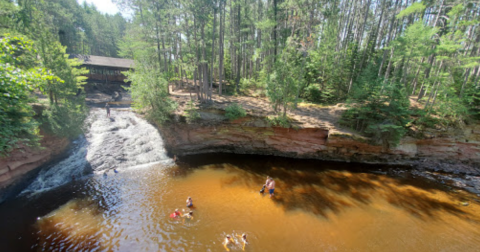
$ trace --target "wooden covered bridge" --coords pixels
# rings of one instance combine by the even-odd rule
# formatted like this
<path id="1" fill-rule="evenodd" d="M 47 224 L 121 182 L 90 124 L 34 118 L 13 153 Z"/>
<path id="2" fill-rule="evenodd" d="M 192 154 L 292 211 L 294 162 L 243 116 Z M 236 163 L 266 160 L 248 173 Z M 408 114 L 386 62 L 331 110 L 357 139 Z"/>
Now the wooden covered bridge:
<path id="1" fill-rule="evenodd" d="M 89 82 L 101 82 L 105 83 L 118 82 L 124 82 L 126 77 L 122 74 L 122 71 L 127 71 L 133 68 L 134 61 L 131 59 L 116 58 L 99 56 L 91 55 L 71 54 L 69 58 L 77 58 L 83 62 L 82 66 L 89 70 L 89 74 L 86 75 Z"/>

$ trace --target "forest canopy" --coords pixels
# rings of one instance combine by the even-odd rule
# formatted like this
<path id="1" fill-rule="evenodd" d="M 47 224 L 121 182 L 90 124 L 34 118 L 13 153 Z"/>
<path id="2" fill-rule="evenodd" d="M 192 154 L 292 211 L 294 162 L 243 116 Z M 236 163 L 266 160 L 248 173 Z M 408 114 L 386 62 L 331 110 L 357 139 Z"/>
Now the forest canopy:
<path id="1" fill-rule="evenodd" d="M 480 96 L 480 2 L 471 0 L 214 0 L 113 0 L 121 9 L 130 13 L 129 20 L 124 19 L 121 14 L 111 15 L 99 13 L 93 5 L 79 4 L 74 0 L 33 1 L 29 0 L 1 0 L 0 29 L 15 34 L 23 34 L 36 43 L 51 44 L 58 41 L 57 51 L 105 56 L 131 58 L 135 60 L 137 69 L 127 74 L 132 82 L 132 94 L 138 99 L 134 106 L 148 113 L 154 120 L 165 121 L 175 105 L 169 98 L 170 84 L 182 86 L 189 80 L 197 99 L 203 103 L 211 103 L 214 95 L 246 95 L 266 97 L 278 115 L 278 119 L 288 125 L 288 113 L 301 102 L 324 104 L 347 103 L 350 109 L 343 116 L 342 124 L 371 137 L 376 143 L 394 146 L 410 127 L 425 128 L 436 124 L 441 127 L 460 126 L 479 116 Z"/>
<path id="2" fill-rule="evenodd" d="M 80 67 L 82 63 L 75 59 L 69 59 L 69 53 L 95 54 L 105 56 L 117 56 L 118 50 L 117 45 L 125 30 L 126 22 L 120 14 L 112 16 L 102 14 L 96 10 L 94 6 L 86 4 L 80 5 L 74 0 L 54 0 L 42 1 L 20 0 L 16 1 L 0 0 L 0 156 L 8 155 L 11 150 L 22 145 L 37 146 L 41 138 L 40 130 L 62 137 L 75 137 L 82 132 L 82 126 L 87 113 L 84 96 L 82 90 L 86 79 L 85 75 L 88 71 Z M 33 109 L 34 104 L 41 106 L 41 110 Z M 39 96 L 48 97 L 44 100 L 38 100 Z"/>
<path id="3" fill-rule="evenodd" d="M 315 0 L 173 0 L 114 0 L 119 6 L 133 13 L 120 46 L 120 55 L 132 58 L 158 70 L 166 81 L 193 79 L 199 99 L 203 102 L 211 101 L 212 93 L 220 95 L 242 94 L 266 96 L 280 117 L 288 117 L 287 111 L 295 108 L 300 101 L 327 104 L 346 102 L 351 106 L 350 112 L 345 114 L 343 124 L 366 134 L 383 132 L 377 139 L 387 139 L 387 143 L 395 144 L 412 124 L 422 127 L 435 123 L 445 126 L 458 126 L 478 116 L 479 107 L 480 5 L 479 1 L 439 0 Z M 409 107 L 411 99 L 423 105 L 412 111 Z"/>

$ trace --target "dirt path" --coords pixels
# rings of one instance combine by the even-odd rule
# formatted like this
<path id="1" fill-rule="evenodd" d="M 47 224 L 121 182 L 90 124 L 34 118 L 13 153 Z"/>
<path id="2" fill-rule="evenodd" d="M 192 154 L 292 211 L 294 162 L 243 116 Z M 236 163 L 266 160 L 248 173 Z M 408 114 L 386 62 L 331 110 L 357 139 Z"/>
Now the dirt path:
<path id="1" fill-rule="evenodd" d="M 287 111 L 288 117 L 297 125 L 302 128 L 321 128 L 340 132 L 341 133 L 351 134 L 350 130 L 341 128 L 338 123 L 340 116 L 347 108 L 342 104 L 338 104 L 334 106 L 322 106 L 314 104 L 308 104 L 300 103 L 297 109 L 292 109 Z M 195 93 L 191 93 L 194 103 L 198 106 L 205 108 L 215 108 L 224 110 L 229 105 L 232 103 L 238 103 L 246 110 L 248 114 L 255 116 L 274 116 L 275 114 L 273 109 L 266 98 L 262 98 L 246 96 L 220 96 L 214 93 L 212 96 L 213 104 L 199 104 Z M 171 91 L 171 96 L 179 105 L 175 114 L 183 114 L 187 104 L 190 99 L 190 94 L 188 91 L 180 90 Z"/>

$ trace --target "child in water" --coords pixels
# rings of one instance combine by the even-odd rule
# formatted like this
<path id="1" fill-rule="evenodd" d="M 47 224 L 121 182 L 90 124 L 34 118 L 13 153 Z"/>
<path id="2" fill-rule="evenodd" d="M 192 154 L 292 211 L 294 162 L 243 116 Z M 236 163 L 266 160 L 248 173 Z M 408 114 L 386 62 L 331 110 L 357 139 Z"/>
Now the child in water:
<path id="1" fill-rule="evenodd" d="M 240 241 L 244 244 L 243 245 L 242 249 L 244 252 L 246 244 L 248 243 L 247 240 L 247 236 L 244 232 L 241 236 L 239 235 L 236 236 L 241 237 L 242 240 Z"/>
<path id="2" fill-rule="evenodd" d="M 235 242 L 231 236 L 229 235 L 227 235 L 225 239 L 224 246 L 226 250 L 226 251 L 230 251 L 230 250 L 227 246 L 231 244 L 235 244 Z"/>
<path id="3" fill-rule="evenodd" d="M 190 221 L 194 219 L 193 215 L 193 211 L 190 211 L 189 213 L 183 216 L 185 219 L 183 219 L 183 224 L 185 224 L 185 220 L 186 220 Z"/>
<path id="4" fill-rule="evenodd" d="M 186 201 L 186 206 L 188 207 L 192 207 L 193 205 L 193 201 L 191 197 L 189 196 Z"/>

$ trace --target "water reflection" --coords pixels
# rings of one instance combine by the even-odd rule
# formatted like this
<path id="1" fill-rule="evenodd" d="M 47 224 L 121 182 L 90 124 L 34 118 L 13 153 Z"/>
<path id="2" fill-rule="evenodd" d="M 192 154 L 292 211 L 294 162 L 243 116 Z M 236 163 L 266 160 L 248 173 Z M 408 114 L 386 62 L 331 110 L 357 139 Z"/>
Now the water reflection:
<path id="1" fill-rule="evenodd" d="M 35 222 L 35 240 L 32 248 L 41 251 L 225 251 L 222 244 L 227 234 L 234 236 L 237 240 L 231 251 L 242 251 L 237 235 L 247 233 L 249 241 L 245 251 L 302 251 L 306 250 L 323 251 L 426 251 L 453 250 L 474 251 L 480 244 L 480 204 L 472 199 L 467 207 L 459 203 L 467 194 L 443 190 L 442 186 L 410 178 L 407 173 L 399 177 L 369 173 L 358 167 L 354 169 L 331 169 L 332 167 L 343 168 L 336 164 L 299 162 L 286 159 L 262 160 L 249 156 L 241 156 L 226 163 L 223 159 L 194 160 L 184 159 L 179 166 L 168 167 L 160 164 L 149 167 L 126 169 L 117 174 L 111 173 L 105 178 L 99 174 L 85 180 L 82 185 L 63 190 L 75 190 L 77 196 Z M 186 213 L 185 198 L 192 196 L 195 205 L 193 221 L 187 222 L 169 218 L 169 214 L 177 207 Z M 272 198 L 260 196 L 259 191 L 268 174 L 276 180 L 276 196 Z M 56 195 L 44 194 L 37 200 L 53 199 Z"/>
<path id="2" fill-rule="evenodd" d="M 89 199 L 83 199 L 81 200 L 74 200 L 70 201 L 58 209 L 53 213 L 39 219 L 36 223 L 38 242 L 36 245 L 39 251 L 78 251 L 82 250 L 91 251 L 100 250 L 104 249 L 101 243 L 102 239 L 102 235 L 101 231 L 104 231 L 101 224 L 104 220 L 101 209 L 94 202 Z"/>
<path id="3" fill-rule="evenodd" d="M 272 199 L 286 211 L 299 209 L 328 218 L 330 213 L 339 214 L 347 208 L 370 204 L 373 198 L 380 198 L 385 200 L 389 203 L 406 211 L 416 217 L 423 219 L 427 218 L 434 219 L 439 217 L 436 213 L 447 213 L 465 219 L 478 221 L 478 217 L 462 210 L 463 206 L 458 204 L 459 200 L 447 196 L 439 197 L 438 193 L 443 193 L 440 189 L 425 185 L 425 189 L 412 186 L 408 180 L 400 180 L 395 178 L 366 173 L 354 173 L 347 171 L 328 170 L 319 172 L 311 171 L 294 170 L 277 167 L 273 167 L 269 174 L 276 180 L 276 196 Z M 229 178 L 222 181 L 223 185 L 231 185 L 245 186 L 251 188 L 259 188 L 264 181 L 264 175 L 244 170 L 234 169 L 217 164 L 208 167 L 214 169 L 223 169 L 227 172 L 233 174 Z"/>

